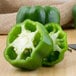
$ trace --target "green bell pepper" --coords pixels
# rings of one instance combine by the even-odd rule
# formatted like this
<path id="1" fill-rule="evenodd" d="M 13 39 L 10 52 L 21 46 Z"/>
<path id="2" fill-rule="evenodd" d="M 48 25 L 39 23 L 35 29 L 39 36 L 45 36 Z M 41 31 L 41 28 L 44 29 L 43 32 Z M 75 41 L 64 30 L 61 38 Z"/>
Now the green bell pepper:
<path id="1" fill-rule="evenodd" d="M 61 29 L 60 25 L 55 23 L 48 23 L 50 24 L 46 24 L 46 26 L 45 26 L 49 34 L 50 38 L 52 38 L 53 42 L 53 48 L 54 48 L 52 52 L 45 58 L 43 60 L 43 66 L 52 66 L 58 63 L 63 60 L 64 56 L 65 53 L 68 48 L 67 40 L 67 36 L 65 32 Z"/>
<path id="2" fill-rule="evenodd" d="M 7 44 L 6 48 L 4 52 L 4 55 L 7 61 L 14 66 L 20 68 L 29 69 L 27 70 L 32 70 L 37 68 L 41 66 L 42 64 L 42 62 L 43 58 L 47 57 L 49 54 L 53 49 L 53 42 L 51 38 L 49 37 L 48 33 L 45 28 L 41 23 L 32 21 L 30 20 L 25 20 L 23 23 L 17 24 L 12 28 L 8 35 L 7 40 Z"/>
<path id="3" fill-rule="evenodd" d="M 72 10 L 72 14 L 74 22 L 74 26 L 76 29 L 76 5 L 75 5 Z"/>
<path id="4" fill-rule="evenodd" d="M 20 23 L 24 21 L 26 19 L 30 19 L 34 21 L 37 21 L 43 24 L 48 24 L 46 23 L 54 22 L 60 24 L 60 14 L 57 8 L 48 6 L 43 6 L 45 7 L 39 6 L 34 6 L 30 7 L 24 6 L 20 8 L 17 14 L 16 19 L 16 23 Z"/>

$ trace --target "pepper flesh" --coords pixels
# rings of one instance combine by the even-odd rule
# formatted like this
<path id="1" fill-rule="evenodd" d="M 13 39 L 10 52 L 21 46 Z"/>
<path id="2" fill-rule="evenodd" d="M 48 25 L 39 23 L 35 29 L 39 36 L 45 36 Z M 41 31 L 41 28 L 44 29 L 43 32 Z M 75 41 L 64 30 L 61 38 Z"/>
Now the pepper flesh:
<path id="1" fill-rule="evenodd" d="M 55 23 L 50 23 L 45 26 L 49 34 L 50 38 L 52 38 L 53 42 L 53 48 L 54 48 L 52 52 L 45 58 L 43 60 L 43 66 L 52 66 L 58 63 L 63 60 L 64 56 L 65 53 L 68 48 L 67 40 L 67 36 L 65 32 L 61 29 L 60 25 L 59 25 Z"/>
<path id="2" fill-rule="evenodd" d="M 4 50 L 4 55 L 7 61 L 14 66 L 20 68 L 29 69 L 27 70 L 32 70 L 37 68 L 41 66 L 42 64 L 42 59 L 48 56 L 48 55 L 53 49 L 53 43 L 52 38 L 51 40 L 48 34 L 48 33 L 43 25 L 38 22 L 36 22 L 29 20 L 25 20 L 23 23 L 15 25 L 11 30 L 8 35 L 7 41 L 7 45 L 5 51 Z"/>

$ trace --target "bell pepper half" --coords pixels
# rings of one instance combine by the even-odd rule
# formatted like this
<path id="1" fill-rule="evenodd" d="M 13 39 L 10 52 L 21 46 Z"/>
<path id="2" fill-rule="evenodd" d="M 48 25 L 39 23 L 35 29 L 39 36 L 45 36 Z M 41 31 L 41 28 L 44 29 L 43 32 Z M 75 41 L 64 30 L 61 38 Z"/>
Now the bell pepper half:
<path id="1" fill-rule="evenodd" d="M 50 37 L 53 41 L 53 50 L 47 57 L 43 59 L 43 66 L 52 66 L 58 63 L 63 60 L 65 52 L 67 51 L 68 47 L 67 41 L 67 37 L 66 33 L 62 30 L 59 24 L 53 23 L 48 23 L 50 24 L 46 24 L 45 26 L 48 32 Z"/>
<path id="2" fill-rule="evenodd" d="M 41 66 L 42 64 L 42 62 L 43 58 L 47 57 L 51 52 L 52 51 L 54 46 L 53 47 L 53 42 L 49 35 L 48 34 L 47 30 L 45 28 L 41 23 L 29 20 L 28 18 L 27 20 L 26 20 L 23 22 L 19 24 L 16 24 L 11 30 L 8 35 L 7 39 L 7 43 L 5 51 L 4 50 L 4 55 L 7 61 L 14 66 L 19 68 L 23 68 L 28 70 L 32 70 L 37 68 Z"/>

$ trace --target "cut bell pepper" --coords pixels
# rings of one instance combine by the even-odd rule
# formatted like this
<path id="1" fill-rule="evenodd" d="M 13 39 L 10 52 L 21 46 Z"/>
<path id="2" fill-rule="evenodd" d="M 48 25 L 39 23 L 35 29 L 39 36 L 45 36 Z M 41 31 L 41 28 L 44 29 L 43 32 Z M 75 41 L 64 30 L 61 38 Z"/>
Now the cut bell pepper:
<path id="1" fill-rule="evenodd" d="M 32 70 L 37 68 L 41 66 L 42 64 L 42 62 L 43 58 L 47 57 L 49 54 L 53 49 L 53 42 L 51 38 L 49 37 L 48 33 L 45 28 L 41 23 L 32 21 L 30 20 L 25 20 L 23 23 L 17 24 L 12 28 L 8 35 L 7 40 L 7 44 L 6 48 L 4 52 L 4 55 L 7 61 L 14 66 L 20 68 L 29 69 L 27 70 Z"/>
<path id="2" fill-rule="evenodd" d="M 58 63 L 63 60 L 65 52 L 67 51 L 68 47 L 67 40 L 67 36 L 65 32 L 61 29 L 60 25 L 59 25 L 55 23 L 50 23 L 46 25 L 45 26 L 48 32 L 50 37 L 53 41 L 53 48 L 54 48 L 52 52 L 45 58 L 43 60 L 43 66 L 52 66 Z"/>

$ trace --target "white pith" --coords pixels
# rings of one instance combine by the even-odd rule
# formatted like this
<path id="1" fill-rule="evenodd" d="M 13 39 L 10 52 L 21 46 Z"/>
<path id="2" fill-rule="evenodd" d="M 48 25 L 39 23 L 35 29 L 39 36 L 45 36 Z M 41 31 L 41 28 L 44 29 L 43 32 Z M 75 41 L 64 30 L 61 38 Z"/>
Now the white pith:
<path id="1" fill-rule="evenodd" d="M 57 38 L 59 34 L 59 32 L 55 33 L 54 32 L 49 34 L 50 38 L 52 38 L 54 47 L 54 51 L 59 51 L 59 53 L 61 49 L 58 45 L 57 42 Z"/>
<path id="2" fill-rule="evenodd" d="M 13 45 L 14 49 L 14 50 L 18 56 L 17 58 L 18 60 L 21 54 L 26 48 L 30 48 L 34 49 L 33 41 L 34 37 L 37 32 L 38 31 L 32 32 L 30 31 L 25 29 L 23 24 L 21 27 L 21 29 L 22 29 L 20 34 L 18 36 L 11 44 L 12 47 Z"/>

